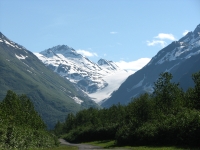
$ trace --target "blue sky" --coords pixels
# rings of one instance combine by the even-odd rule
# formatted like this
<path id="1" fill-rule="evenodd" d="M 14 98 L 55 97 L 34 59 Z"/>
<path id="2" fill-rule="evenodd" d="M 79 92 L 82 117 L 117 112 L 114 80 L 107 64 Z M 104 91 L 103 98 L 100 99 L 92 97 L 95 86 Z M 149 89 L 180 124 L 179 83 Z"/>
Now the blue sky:
<path id="1" fill-rule="evenodd" d="M 22 45 L 32 52 L 39 52 L 57 45 L 65 44 L 73 48 L 95 62 L 102 58 L 116 62 L 127 70 L 128 68 L 137 70 L 151 59 L 160 50 L 165 46 L 169 44 L 173 41 L 181 38 L 184 32 L 193 31 L 198 24 L 200 24 L 200 0 L 35 0 L 31 1 L 23 0 L 0 0 L 0 32 L 12 40 Z"/>

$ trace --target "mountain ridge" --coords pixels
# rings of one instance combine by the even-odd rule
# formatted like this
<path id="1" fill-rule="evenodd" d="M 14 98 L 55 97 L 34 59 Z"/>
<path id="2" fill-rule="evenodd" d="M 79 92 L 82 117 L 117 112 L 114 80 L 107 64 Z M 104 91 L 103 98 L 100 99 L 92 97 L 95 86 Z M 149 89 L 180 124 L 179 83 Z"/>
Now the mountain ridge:
<path id="1" fill-rule="evenodd" d="M 74 113 L 82 109 L 92 107 L 100 107 L 92 101 L 87 95 L 77 88 L 77 87 L 50 70 L 31 52 L 22 46 L 10 40 L 4 35 L 1 32 L 0 37 L 0 90 L 0 99 L 3 99 L 5 97 L 7 90 L 11 90 L 16 92 L 18 94 L 24 94 L 28 95 L 34 104 L 36 109 L 44 120 L 48 127 L 52 128 L 58 120 L 63 121 L 68 113 Z"/>
<path id="2" fill-rule="evenodd" d="M 145 92 L 152 93 L 153 91 L 154 82 L 156 81 L 160 73 L 164 72 L 168 72 L 172 73 L 173 77 L 173 81 L 180 82 L 180 86 L 185 90 L 194 85 L 193 84 L 191 77 L 192 74 L 200 70 L 200 64 L 199 66 L 200 60 L 200 25 L 198 25 L 193 32 L 190 32 L 179 40 L 173 42 L 162 49 L 152 58 L 150 62 L 141 69 L 136 72 L 127 78 L 123 83 L 118 89 L 117 91 L 113 92 L 111 97 L 102 103 L 102 107 L 109 107 L 114 104 L 120 103 L 125 104 L 129 103 L 134 97 L 136 97 Z"/>

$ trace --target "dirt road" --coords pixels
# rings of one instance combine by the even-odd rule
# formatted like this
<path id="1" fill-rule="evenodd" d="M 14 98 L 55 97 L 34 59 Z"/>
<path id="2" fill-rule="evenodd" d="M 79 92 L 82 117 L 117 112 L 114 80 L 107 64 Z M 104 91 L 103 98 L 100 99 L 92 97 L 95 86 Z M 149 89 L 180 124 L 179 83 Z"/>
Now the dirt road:
<path id="1" fill-rule="evenodd" d="M 68 142 L 63 139 L 59 139 L 60 143 L 63 145 L 75 146 L 79 148 L 79 150 L 107 150 L 105 149 L 104 149 L 101 147 L 95 146 L 84 144 L 73 144 Z M 117 149 L 114 150 L 126 150 L 128 149 L 124 149 L 117 148 Z M 108 150 L 112 150 L 113 149 L 106 149 Z"/>
<path id="2" fill-rule="evenodd" d="M 73 144 L 68 142 L 63 139 L 59 139 L 60 143 L 64 145 L 75 146 L 79 148 L 79 150 L 98 150 L 96 149 L 101 150 L 102 149 L 103 150 L 101 147 L 89 145 L 83 144 Z"/>

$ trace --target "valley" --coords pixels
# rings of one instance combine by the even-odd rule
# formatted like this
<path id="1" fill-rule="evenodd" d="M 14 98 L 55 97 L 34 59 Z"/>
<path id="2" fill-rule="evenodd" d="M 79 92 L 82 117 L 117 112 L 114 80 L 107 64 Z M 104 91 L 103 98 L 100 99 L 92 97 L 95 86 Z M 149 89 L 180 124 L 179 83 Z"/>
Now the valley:
<path id="1" fill-rule="evenodd" d="M 95 63 L 85 56 L 81 54 L 76 50 L 64 44 L 51 47 L 40 52 L 34 53 L 27 49 L 23 46 L 11 40 L 0 32 L 0 99 L 1 101 L 0 105 L 0 132 L 1 137 L 0 144 L 0 148 L 9 149 L 45 148 L 59 146 L 58 137 L 61 137 L 70 142 L 77 143 L 97 141 L 115 141 L 114 146 L 163 146 L 168 145 L 172 147 L 186 147 L 199 149 L 200 119 L 200 29 L 200 23 L 194 30 L 184 35 L 178 40 L 176 40 L 165 46 L 143 67 L 134 73 L 120 67 L 113 61 L 101 58 Z M 33 139 L 29 146 L 27 139 L 29 138 Z"/>

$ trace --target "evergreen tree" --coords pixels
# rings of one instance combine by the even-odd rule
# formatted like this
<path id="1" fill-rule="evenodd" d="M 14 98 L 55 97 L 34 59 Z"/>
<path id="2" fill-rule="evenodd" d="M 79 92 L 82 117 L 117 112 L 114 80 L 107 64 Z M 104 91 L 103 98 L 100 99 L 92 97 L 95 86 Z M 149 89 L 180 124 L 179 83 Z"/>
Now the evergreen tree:
<path id="1" fill-rule="evenodd" d="M 175 114 L 178 110 L 180 108 L 178 107 L 183 105 L 183 101 L 184 95 L 183 90 L 179 88 L 179 83 L 171 83 L 172 75 L 171 73 L 165 72 L 166 73 L 161 73 L 160 76 L 156 82 L 155 81 L 154 87 L 155 85 L 154 90 L 153 95 L 152 95 L 155 100 L 156 107 L 158 111 L 158 113 L 161 112 L 165 114 L 166 114 L 173 111 Z"/>
<path id="2" fill-rule="evenodd" d="M 200 71 L 192 75 L 192 78 L 195 84 L 193 95 L 192 97 L 194 101 L 194 107 L 199 110 L 200 110 Z"/>

